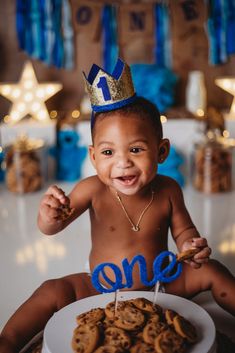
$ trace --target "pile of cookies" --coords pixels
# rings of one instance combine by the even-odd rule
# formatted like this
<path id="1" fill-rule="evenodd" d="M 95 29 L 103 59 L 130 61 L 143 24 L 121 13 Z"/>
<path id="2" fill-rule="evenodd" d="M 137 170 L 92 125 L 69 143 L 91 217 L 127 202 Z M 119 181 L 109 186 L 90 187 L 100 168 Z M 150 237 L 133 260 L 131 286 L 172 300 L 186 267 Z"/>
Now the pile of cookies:
<path id="1" fill-rule="evenodd" d="M 72 344 L 72 348 L 75 353 L 178 353 L 182 353 L 187 352 L 191 345 L 197 342 L 198 338 L 196 328 L 186 319 L 173 310 L 169 309 L 164 310 L 158 305 L 154 304 L 146 298 L 138 298 L 119 302 L 115 311 L 115 302 L 108 303 L 105 308 L 96 308 L 81 314 L 76 317 L 77 325 L 73 333 Z"/>

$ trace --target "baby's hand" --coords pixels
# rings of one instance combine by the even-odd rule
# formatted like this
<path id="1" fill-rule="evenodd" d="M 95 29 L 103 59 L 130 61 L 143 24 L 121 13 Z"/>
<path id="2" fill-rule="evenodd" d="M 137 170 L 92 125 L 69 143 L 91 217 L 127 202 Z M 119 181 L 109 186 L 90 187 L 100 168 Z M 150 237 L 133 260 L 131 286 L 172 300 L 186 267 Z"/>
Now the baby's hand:
<path id="1" fill-rule="evenodd" d="M 63 190 L 59 188 L 55 185 L 54 185 L 50 187 L 49 188 L 44 195 L 41 201 L 39 209 L 40 216 L 43 220 L 49 224 L 52 224 L 60 222 L 65 218 L 61 217 L 63 216 L 63 208 L 65 207 L 69 207 L 70 203 L 69 199 L 65 194 Z"/>
<path id="2" fill-rule="evenodd" d="M 201 267 L 202 264 L 208 262 L 210 254 L 211 254 L 211 250 L 208 246 L 207 240 L 206 239 L 201 237 L 196 237 L 198 238 L 193 238 L 186 241 L 184 243 L 182 247 L 181 252 L 183 252 L 190 249 L 198 249 L 198 252 L 191 258 L 184 261 L 186 262 L 192 266 L 193 268 L 197 268 Z"/>

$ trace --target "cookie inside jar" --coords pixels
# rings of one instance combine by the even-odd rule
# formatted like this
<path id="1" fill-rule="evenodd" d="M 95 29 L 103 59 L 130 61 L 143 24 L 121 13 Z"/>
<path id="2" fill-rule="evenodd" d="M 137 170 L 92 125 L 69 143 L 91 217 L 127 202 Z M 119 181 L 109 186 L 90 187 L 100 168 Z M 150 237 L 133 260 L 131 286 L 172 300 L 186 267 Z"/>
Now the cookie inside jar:
<path id="1" fill-rule="evenodd" d="M 194 187 L 198 190 L 208 194 L 212 193 L 229 192 L 232 188 L 232 148 L 223 137 L 219 137 L 214 134 L 210 134 L 203 141 L 195 145 L 194 158 L 194 168 L 193 181 Z"/>
<path id="2" fill-rule="evenodd" d="M 81 352 L 86 353 L 128 353 L 183 353 L 189 352 L 192 347 L 198 340 L 198 334 L 196 329 L 193 324 L 177 312 L 170 309 L 163 309 L 161 306 L 154 304 L 149 300 L 145 298 L 136 298 L 127 300 L 119 301 L 116 310 L 114 302 L 108 303 L 105 308 L 96 308 L 76 316 L 76 320 L 78 325 L 74 330 L 71 345 L 74 352 L 77 353 Z"/>
<path id="3" fill-rule="evenodd" d="M 45 179 L 46 173 L 45 160 L 44 156 L 45 150 L 44 141 L 40 139 L 29 139 L 27 136 L 23 135 L 18 137 L 14 143 L 10 145 L 6 148 L 6 182 L 8 189 L 12 192 L 22 194 L 36 191 L 42 188 Z"/>

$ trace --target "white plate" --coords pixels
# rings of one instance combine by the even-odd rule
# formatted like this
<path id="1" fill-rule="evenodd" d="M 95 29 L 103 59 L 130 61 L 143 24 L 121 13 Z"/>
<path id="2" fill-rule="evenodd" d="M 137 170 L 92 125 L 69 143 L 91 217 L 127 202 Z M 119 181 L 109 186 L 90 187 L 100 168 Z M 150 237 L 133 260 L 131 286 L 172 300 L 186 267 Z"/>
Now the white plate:
<path id="1" fill-rule="evenodd" d="M 71 342 L 74 328 L 77 326 L 76 321 L 76 316 L 81 313 L 97 307 L 105 307 L 106 304 L 114 300 L 114 293 L 110 293 L 108 294 L 103 294 L 90 297 L 77 301 L 65 307 L 53 315 L 53 316 L 48 322 L 44 330 L 43 347 L 42 353 L 72 353 Z M 215 338 L 216 332 L 214 323 L 208 313 L 198 305 L 186 299 L 176 296 L 162 293 L 158 293 L 157 303 L 163 307 L 175 310 L 195 325 L 196 328 L 199 335 L 199 342 L 191 347 L 190 353 L 210 353 L 215 352 Z M 119 300 L 126 300 L 139 297 L 144 297 L 150 300 L 153 300 L 154 293 L 145 291 L 130 291 L 126 292 L 119 292 Z"/>

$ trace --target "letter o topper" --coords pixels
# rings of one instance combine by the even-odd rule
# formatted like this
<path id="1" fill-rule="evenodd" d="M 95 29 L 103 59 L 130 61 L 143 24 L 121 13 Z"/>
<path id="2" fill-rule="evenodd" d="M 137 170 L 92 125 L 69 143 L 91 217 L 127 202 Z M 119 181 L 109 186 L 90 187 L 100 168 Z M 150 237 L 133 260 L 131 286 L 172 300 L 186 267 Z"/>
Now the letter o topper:
<path id="1" fill-rule="evenodd" d="M 122 275 L 121 271 L 118 266 L 112 263 L 102 263 L 97 266 L 94 270 L 92 274 L 92 283 L 95 288 L 100 292 L 104 293 L 108 293 L 116 291 L 117 289 L 124 288 L 124 286 L 122 283 Z M 116 279 L 116 281 L 114 282 L 110 280 L 107 276 L 104 271 L 105 267 L 110 267 L 113 271 L 115 275 Z M 108 289 L 103 285 L 100 282 L 100 273 L 108 284 L 112 286 L 112 287 Z"/>
<path id="2" fill-rule="evenodd" d="M 126 283 L 122 283 L 122 273 L 119 267 L 112 263 L 103 263 L 96 266 L 92 274 L 92 283 L 95 288 L 100 292 L 104 293 L 108 293 L 113 292 L 119 289 L 125 288 L 129 288 L 133 285 L 132 273 L 134 265 L 137 261 L 139 263 L 140 277 L 143 284 L 148 286 L 152 286 L 158 281 L 165 283 L 168 283 L 173 281 L 181 275 L 182 269 L 182 264 L 177 262 L 176 255 L 168 251 L 164 251 L 155 258 L 153 265 L 153 270 L 154 276 L 151 281 L 147 281 L 147 274 L 146 263 L 145 258 L 141 255 L 136 255 L 129 264 L 128 260 L 126 258 L 122 261 L 123 271 L 125 275 L 126 279 Z M 113 281 L 106 275 L 105 271 L 105 267 L 109 267 L 113 272 L 115 276 L 115 281 Z M 162 268 L 162 266 L 166 257 L 171 258 L 171 260 L 168 265 Z M 100 279 L 102 275 L 104 281 L 111 287 L 109 288 L 100 283 Z M 172 275 L 173 269 L 174 271 Z"/>
<path id="3" fill-rule="evenodd" d="M 79 25 L 84 25 L 88 24 L 91 20 L 92 16 L 92 11 L 90 7 L 86 6 L 82 6 L 77 10 L 76 15 L 76 20 Z"/>

